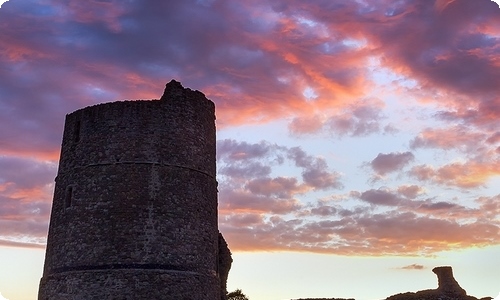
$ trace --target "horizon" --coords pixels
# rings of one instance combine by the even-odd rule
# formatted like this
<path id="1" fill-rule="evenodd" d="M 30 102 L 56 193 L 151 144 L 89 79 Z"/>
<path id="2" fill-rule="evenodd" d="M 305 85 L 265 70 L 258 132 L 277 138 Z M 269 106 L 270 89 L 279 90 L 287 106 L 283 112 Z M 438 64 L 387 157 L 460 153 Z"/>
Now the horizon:
<path id="1" fill-rule="evenodd" d="M 500 279 L 500 104 L 500 7 L 491 0 L 415 0 L 337 1 L 253 0 L 242 2 L 222 0 L 198 0 L 148 3 L 136 1 L 58 1 L 11 0 L 0 4 L 0 293 L 8 300 L 35 299 L 43 268 L 44 253 L 65 115 L 75 110 L 100 103 L 136 99 L 159 99 L 166 83 L 174 78 L 187 88 L 200 91 L 216 104 L 217 144 L 217 178 L 219 185 L 219 229 L 226 239 L 235 259 L 229 275 L 228 290 L 240 289 L 252 300 L 335 297 L 362 300 L 382 299 L 398 293 L 436 288 L 437 280 L 431 269 L 442 264 L 452 266 L 456 280 L 472 297 L 497 296 Z"/>

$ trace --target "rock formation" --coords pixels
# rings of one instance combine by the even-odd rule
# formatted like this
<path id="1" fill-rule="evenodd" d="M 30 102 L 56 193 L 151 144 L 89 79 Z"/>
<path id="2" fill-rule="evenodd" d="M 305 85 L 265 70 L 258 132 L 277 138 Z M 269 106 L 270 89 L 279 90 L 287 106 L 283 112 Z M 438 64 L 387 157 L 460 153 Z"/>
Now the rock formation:
<path id="1" fill-rule="evenodd" d="M 440 267 L 437 267 L 432 270 L 438 277 L 438 287 L 437 291 L 442 294 L 449 296 L 456 296 L 458 297 L 467 295 L 466 291 L 460 287 L 460 286 L 453 276 L 452 268 L 449 266 L 444 266 Z"/>
<path id="2" fill-rule="evenodd" d="M 221 296 L 221 300 L 226 300 L 228 291 L 227 290 L 227 281 L 229 272 L 233 261 L 231 252 L 222 234 L 219 232 L 218 239 L 218 271 L 221 287 L 220 285 Z"/>
<path id="3" fill-rule="evenodd" d="M 394 295 L 385 299 L 388 300 L 478 300 L 478 298 L 467 295 L 465 290 L 458 284 L 453 275 L 452 268 L 449 266 L 440 266 L 442 267 L 437 267 L 432 270 L 438 277 L 438 288 L 433 290 L 432 289 L 428 290 L 419 291 L 415 293 L 410 292 Z M 481 298 L 481 300 L 487 300 L 492 298 L 490 296 L 485 298 Z"/>
<path id="4" fill-rule="evenodd" d="M 493 297 L 486 297 L 479 299 L 475 297 L 467 295 L 465 290 L 460 287 L 460 286 L 453 276 L 452 268 L 448 266 L 440 266 L 442 267 L 437 267 L 432 270 L 438 277 L 438 288 L 420 291 L 415 293 L 409 292 L 394 295 L 387 298 L 384 300 L 491 300 Z M 325 298 L 303 298 L 295 300 L 353 300 L 355 299 Z"/>

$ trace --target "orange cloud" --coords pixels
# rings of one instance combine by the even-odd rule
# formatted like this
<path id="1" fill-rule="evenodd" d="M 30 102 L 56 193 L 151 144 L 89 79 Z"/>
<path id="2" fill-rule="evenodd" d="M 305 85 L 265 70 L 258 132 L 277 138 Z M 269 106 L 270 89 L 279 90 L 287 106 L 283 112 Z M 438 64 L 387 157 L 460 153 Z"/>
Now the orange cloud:
<path id="1" fill-rule="evenodd" d="M 421 165 L 413 167 L 409 172 L 410 175 L 422 181 L 428 181 L 442 185 L 455 186 L 466 189 L 476 188 L 485 185 L 490 178 L 500 175 L 499 169 L 500 165 L 498 161 L 485 162 L 470 161 L 463 163 L 452 163 L 441 166 L 437 168 L 427 165 Z"/>

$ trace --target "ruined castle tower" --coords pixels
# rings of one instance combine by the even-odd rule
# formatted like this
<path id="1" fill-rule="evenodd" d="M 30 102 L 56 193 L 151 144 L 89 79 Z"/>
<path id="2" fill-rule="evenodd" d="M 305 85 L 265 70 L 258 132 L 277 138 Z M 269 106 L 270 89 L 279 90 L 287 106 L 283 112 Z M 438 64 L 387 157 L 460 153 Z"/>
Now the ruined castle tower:
<path id="1" fill-rule="evenodd" d="M 184 88 L 177 81 L 170 81 L 161 100 L 112 102 L 83 108 L 66 116 L 59 168 L 56 180 L 43 276 L 40 283 L 39 300 L 78 299 L 198 299 L 217 300 L 225 297 L 224 287 L 231 260 L 230 253 L 225 242 L 218 232 L 217 207 L 215 112 L 214 104 L 200 92 Z"/>

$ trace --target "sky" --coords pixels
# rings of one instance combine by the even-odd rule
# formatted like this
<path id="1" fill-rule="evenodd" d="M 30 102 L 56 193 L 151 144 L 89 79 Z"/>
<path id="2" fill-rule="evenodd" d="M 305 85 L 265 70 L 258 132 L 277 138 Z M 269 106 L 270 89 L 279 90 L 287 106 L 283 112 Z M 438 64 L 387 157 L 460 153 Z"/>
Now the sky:
<path id="1" fill-rule="evenodd" d="M 500 8 L 491 0 L 253 0 L 240 1 L 218 0 L 147 1 L 127 0 L 9 0 L 0 7 L 0 293 L 8 300 L 35 299 L 43 267 L 44 251 L 65 115 L 84 106 L 126 99 L 158 99 L 171 78 L 202 92 L 216 104 L 219 199 L 219 227 L 233 253 L 233 266 L 229 275 L 228 290 L 241 289 L 252 300 L 330 297 L 355 298 L 359 300 L 381 299 L 397 293 L 435 288 L 438 280 L 431 271 L 434 266 L 451 265 L 458 283 L 475 297 L 498 296 L 500 283 Z"/>

